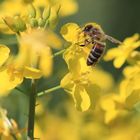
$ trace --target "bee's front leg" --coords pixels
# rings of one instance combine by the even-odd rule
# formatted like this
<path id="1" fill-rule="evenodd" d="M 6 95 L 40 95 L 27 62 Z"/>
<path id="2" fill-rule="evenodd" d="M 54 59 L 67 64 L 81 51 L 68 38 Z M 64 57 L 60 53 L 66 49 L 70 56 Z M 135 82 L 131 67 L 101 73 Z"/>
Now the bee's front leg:
<path id="1" fill-rule="evenodd" d="M 84 47 L 90 44 L 92 42 L 87 39 L 85 39 L 84 44 L 80 44 L 79 46 Z"/>

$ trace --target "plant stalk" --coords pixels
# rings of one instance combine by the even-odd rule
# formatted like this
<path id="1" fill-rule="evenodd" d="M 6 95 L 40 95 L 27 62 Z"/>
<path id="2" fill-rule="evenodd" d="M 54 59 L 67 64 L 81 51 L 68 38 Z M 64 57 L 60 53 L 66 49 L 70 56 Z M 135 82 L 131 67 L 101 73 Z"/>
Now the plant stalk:
<path id="1" fill-rule="evenodd" d="M 57 90 L 61 88 L 61 86 L 59 84 L 58 86 L 48 89 L 44 91 L 38 93 L 37 96 L 39 97 L 47 94 Z"/>
<path id="2" fill-rule="evenodd" d="M 27 137 L 28 135 L 28 140 L 34 140 L 34 127 L 35 113 L 36 99 L 36 93 L 37 95 L 36 88 L 36 81 L 34 80 L 32 80 L 31 87 L 31 89 L 32 87 L 31 92 L 29 96 L 29 115 L 28 126 L 28 130 Z"/>
<path id="3" fill-rule="evenodd" d="M 52 58 L 53 56 L 53 58 L 60 55 L 64 53 L 66 49 L 62 49 L 64 50 L 61 50 L 53 54 Z"/>

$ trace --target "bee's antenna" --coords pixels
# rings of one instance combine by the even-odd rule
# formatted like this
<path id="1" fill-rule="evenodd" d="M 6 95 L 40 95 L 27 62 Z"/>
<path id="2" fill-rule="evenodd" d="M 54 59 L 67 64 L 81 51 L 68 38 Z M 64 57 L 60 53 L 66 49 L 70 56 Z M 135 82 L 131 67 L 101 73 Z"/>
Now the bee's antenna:
<path id="1" fill-rule="evenodd" d="M 122 42 L 108 35 L 105 35 L 105 38 L 113 43 L 121 45 L 122 43 Z"/>

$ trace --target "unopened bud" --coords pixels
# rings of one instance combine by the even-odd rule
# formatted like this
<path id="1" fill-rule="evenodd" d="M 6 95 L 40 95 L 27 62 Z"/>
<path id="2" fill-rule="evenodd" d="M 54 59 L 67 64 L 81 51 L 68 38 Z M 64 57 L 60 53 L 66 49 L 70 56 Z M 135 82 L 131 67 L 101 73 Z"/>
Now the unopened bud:
<path id="1" fill-rule="evenodd" d="M 38 24 L 41 28 L 42 27 L 45 25 L 45 20 L 44 20 L 41 18 L 39 18 L 38 20 Z"/>
<path id="2" fill-rule="evenodd" d="M 51 13 L 51 9 L 49 5 L 48 7 L 44 9 L 43 14 L 42 16 L 44 20 L 48 19 L 49 18 Z"/>
<path id="3" fill-rule="evenodd" d="M 26 25 L 22 19 L 18 16 L 17 16 L 13 18 L 11 17 L 6 17 L 5 16 L 4 21 L 12 31 L 16 32 L 20 32 L 21 30 L 21 32 L 25 30 L 26 30 Z"/>
<path id="4" fill-rule="evenodd" d="M 36 16 L 36 10 L 34 6 L 30 4 L 28 7 L 29 18 L 35 18 Z"/>
<path id="5" fill-rule="evenodd" d="M 30 19 L 30 23 L 31 27 L 37 27 L 38 26 L 38 22 L 35 18 L 31 18 L 33 19 Z"/>

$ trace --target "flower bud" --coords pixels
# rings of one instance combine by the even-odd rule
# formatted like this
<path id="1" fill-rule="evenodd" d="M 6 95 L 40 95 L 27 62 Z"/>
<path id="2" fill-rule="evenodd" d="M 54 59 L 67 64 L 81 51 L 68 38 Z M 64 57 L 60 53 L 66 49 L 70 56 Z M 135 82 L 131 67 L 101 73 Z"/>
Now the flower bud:
<path id="1" fill-rule="evenodd" d="M 38 24 L 41 28 L 42 27 L 45 25 L 45 20 L 44 20 L 41 18 L 39 18 L 38 20 Z"/>
<path id="2" fill-rule="evenodd" d="M 30 23 L 31 27 L 38 27 L 38 22 L 35 18 L 31 18 L 33 19 L 30 19 Z"/>
<path id="3" fill-rule="evenodd" d="M 6 17 L 5 16 L 4 21 L 12 31 L 16 32 L 20 32 L 21 30 L 21 32 L 25 30 L 26 30 L 26 25 L 22 19 L 18 16 L 17 16 L 13 18 L 11 17 Z"/>
<path id="4" fill-rule="evenodd" d="M 29 5 L 28 8 L 29 18 L 35 18 L 36 16 L 36 10 L 34 6 L 33 5 Z"/>
<path id="5" fill-rule="evenodd" d="M 48 7 L 44 9 L 43 14 L 42 16 L 44 20 L 48 19 L 49 18 L 51 13 L 51 9 L 49 5 Z"/>

